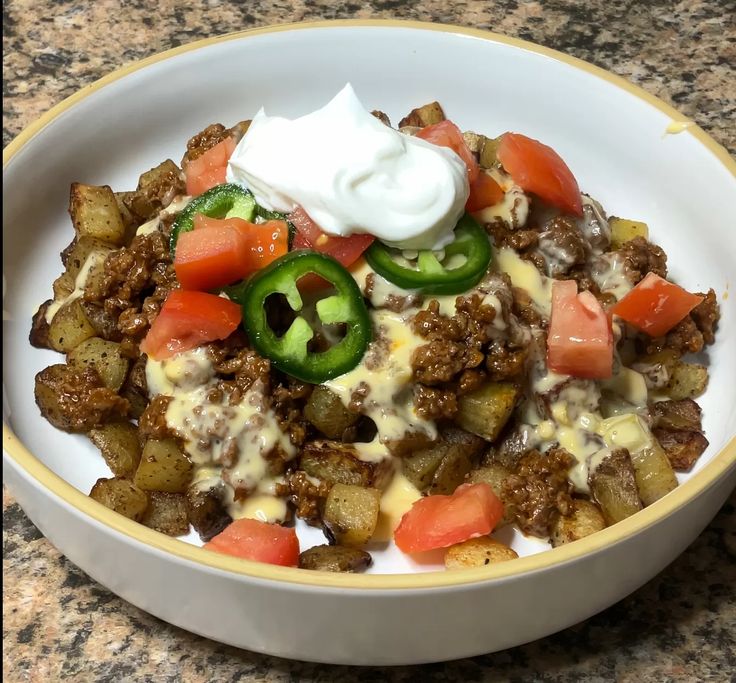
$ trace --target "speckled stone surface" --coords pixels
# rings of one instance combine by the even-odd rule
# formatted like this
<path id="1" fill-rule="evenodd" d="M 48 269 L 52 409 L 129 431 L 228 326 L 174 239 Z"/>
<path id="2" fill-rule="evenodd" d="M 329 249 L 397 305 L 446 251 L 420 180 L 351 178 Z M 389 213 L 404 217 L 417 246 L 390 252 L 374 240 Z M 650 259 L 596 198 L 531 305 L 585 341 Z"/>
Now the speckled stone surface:
<path id="1" fill-rule="evenodd" d="M 663 681 L 736 681 L 736 492 L 699 539 L 665 571 L 633 595 L 603 613 L 557 635 L 506 652 L 445 664 L 389 669 L 354 669 L 291 662 L 241 651 L 214 643 L 163 623 L 115 597 L 63 558 L 34 528 L 7 491 L 3 494 L 3 673 L 8 681 L 425 681 L 610 681 L 648 683 Z M 139 0 L 87 2 L 80 0 L 10 0 L 4 3 L 3 144 L 7 143 L 27 124 L 66 96 L 127 62 L 204 37 L 272 23 L 341 18 L 399 18 L 451 23 L 486 28 L 556 48 L 620 74 L 672 104 L 703 127 L 733 154 L 736 150 L 736 2 L 729 0 L 636 3 L 612 0 L 527 2 L 517 1 L 381 0 L 205 1 Z"/>

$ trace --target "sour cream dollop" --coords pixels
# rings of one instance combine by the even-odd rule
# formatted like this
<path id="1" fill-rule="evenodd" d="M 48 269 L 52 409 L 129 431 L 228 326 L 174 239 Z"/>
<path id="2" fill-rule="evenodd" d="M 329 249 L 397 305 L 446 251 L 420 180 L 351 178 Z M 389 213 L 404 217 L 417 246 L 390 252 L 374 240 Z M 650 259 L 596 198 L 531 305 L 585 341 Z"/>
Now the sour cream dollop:
<path id="1" fill-rule="evenodd" d="M 328 234 L 343 236 L 368 233 L 390 245 L 405 249 L 440 249 L 453 240 L 453 231 L 464 210 L 469 191 L 466 166 L 460 157 L 450 150 L 399 132 L 382 123 L 362 106 L 350 83 L 323 108 L 294 120 L 268 115 L 260 109 L 229 160 L 226 180 L 248 187 L 253 192 L 259 204 L 270 210 L 288 212 L 299 206 Z"/>

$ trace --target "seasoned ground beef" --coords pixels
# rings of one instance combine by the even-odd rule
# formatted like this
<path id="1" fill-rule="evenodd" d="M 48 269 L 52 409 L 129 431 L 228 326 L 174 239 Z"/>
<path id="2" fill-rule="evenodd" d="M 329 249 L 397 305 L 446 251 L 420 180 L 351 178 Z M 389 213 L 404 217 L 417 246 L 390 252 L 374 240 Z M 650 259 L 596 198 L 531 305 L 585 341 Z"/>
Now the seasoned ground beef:
<path id="1" fill-rule="evenodd" d="M 416 384 L 413 393 L 414 409 L 419 416 L 425 419 L 452 419 L 457 412 L 457 393 L 451 389 L 441 389 L 430 387 L 420 384 Z"/>
<path id="2" fill-rule="evenodd" d="M 627 278 L 635 285 L 642 280 L 650 271 L 666 279 L 667 271 L 667 257 L 664 251 L 658 246 L 639 236 L 624 243 L 618 251 L 623 258 L 623 268 Z"/>
<path id="3" fill-rule="evenodd" d="M 37 374 L 35 380 L 35 398 L 43 416 L 54 426 L 68 432 L 86 432 L 105 423 L 126 417 L 130 407 L 128 401 L 118 396 L 115 392 L 104 386 L 96 370 L 90 367 L 81 368 L 62 364 L 49 366 Z"/>
<path id="4" fill-rule="evenodd" d="M 227 128 L 219 123 L 211 124 L 191 138 L 187 143 L 187 150 L 181 162 L 182 167 L 185 167 L 187 163 L 199 157 L 207 151 L 229 137 L 231 137 L 237 142 L 241 139 L 250 125 L 250 120 L 240 122 L 231 128 Z"/>
<path id="5" fill-rule="evenodd" d="M 573 266 L 584 264 L 586 259 L 586 243 L 583 236 L 575 223 L 571 218 L 560 216 L 551 219 L 545 223 L 542 230 L 539 234 L 538 250 L 545 258 L 547 273 L 550 277 L 559 277 L 566 274 Z"/>
<path id="6" fill-rule="evenodd" d="M 691 311 L 690 316 L 703 337 L 703 341 L 707 345 L 713 344 L 715 340 L 714 330 L 720 318 L 720 310 L 714 290 L 710 289 L 706 294 L 700 293 L 705 299 Z"/>
<path id="7" fill-rule="evenodd" d="M 46 313 L 49 306 L 53 300 L 46 300 L 39 308 L 33 316 L 31 328 L 29 335 L 29 341 L 35 348 L 49 348 L 48 336 L 49 330 L 49 326 L 46 320 Z"/>
<path id="8" fill-rule="evenodd" d="M 173 397 L 158 394 L 154 397 L 143 412 L 139 419 L 139 436 L 142 443 L 149 439 L 156 439 L 158 440 L 175 437 L 175 433 L 170 429 L 166 421 L 166 412 Z"/>
<path id="9" fill-rule="evenodd" d="M 111 253 L 105 260 L 103 277 L 95 279 L 85 291 L 84 299 L 93 302 L 101 302 L 107 312 L 116 317 L 123 311 L 130 308 L 137 308 L 140 295 L 146 290 L 155 287 L 154 274 L 157 280 L 165 280 L 171 278 L 167 274 L 167 267 L 170 263 L 170 255 L 168 245 L 162 234 L 157 232 L 136 236 L 128 247 L 124 247 Z"/>
<path id="10" fill-rule="evenodd" d="M 507 503 L 507 511 L 523 532 L 539 536 L 547 536 L 551 525 L 556 515 L 567 515 L 571 512 L 572 498 L 572 486 L 566 476 L 575 459 L 563 448 L 555 448 L 543 454 L 536 450 L 530 452 L 520 458 L 515 469 L 503 482 L 502 497 Z"/>
<path id="11" fill-rule="evenodd" d="M 539 231 L 535 229 L 531 229 L 515 230 L 511 228 L 502 220 L 498 220 L 485 224 L 486 231 L 491 235 L 495 246 L 499 249 L 505 247 L 511 248 L 522 254 L 533 249 L 538 245 L 539 239 Z"/>
<path id="12" fill-rule="evenodd" d="M 313 479 L 303 471 L 295 471 L 287 475 L 285 485 L 279 485 L 277 495 L 288 495 L 290 501 L 295 507 L 297 516 L 313 526 L 321 526 L 321 517 L 325 501 L 331 487 L 329 483 Z"/>

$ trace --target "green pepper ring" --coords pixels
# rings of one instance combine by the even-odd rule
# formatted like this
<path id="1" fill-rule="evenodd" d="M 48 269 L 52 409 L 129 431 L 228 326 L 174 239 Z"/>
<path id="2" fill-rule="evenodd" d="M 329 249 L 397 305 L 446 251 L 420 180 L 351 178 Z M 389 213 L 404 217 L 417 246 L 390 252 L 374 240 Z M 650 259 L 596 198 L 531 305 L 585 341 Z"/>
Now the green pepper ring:
<path id="1" fill-rule="evenodd" d="M 392 255 L 397 251 L 375 240 L 365 253 L 366 260 L 374 271 L 397 286 L 423 294 L 436 295 L 445 295 L 460 294 L 469 290 L 481 280 L 490 263 L 492 255 L 489 237 L 480 225 L 468 214 L 464 214 L 455 228 L 455 240 L 445 247 L 445 258 L 461 255 L 466 258 L 465 264 L 453 269 L 445 269 L 429 251 L 420 252 L 419 259 L 426 258 L 430 261 L 430 268 L 408 268 L 396 262 Z"/>
<path id="2" fill-rule="evenodd" d="M 170 253 L 174 255 L 177 241 L 180 233 L 189 231 L 194 228 L 194 215 L 200 213 L 212 218 L 238 217 L 251 222 L 256 214 L 256 204 L 255 199 L 251 192 L 235 184 L 226 183 L 215 186 L 192 200 L 178 215 L 173 224 L 170 237 Z"/>
<path id="3" fill-rule="evenodd" d="M 371 322 L 360 289 L 349 272 L 336 260 L 329 256 L 310 250 L 297 250 L 284 255 L 253 275 L 238 295 L 243 311 L 243 325 L 255 350 L 264 357 L 269 359 L 276 368 L 307 383 L 318 384 L 348 372 L 359 364 L 371 339 Z M 318 275 L 331 283 L 338 293 L 317 302 L 317 311 L 323 323 L 344 323 L 347 327 L 345 337 L 325 352 L 307 352 L 307 344 L 314 332 L 304 318 L 298 316 L 284 335 L 279 339 L 268 324 L 264 304 L 268 296 L 275 293 L 284 294 L 293 310 L 298 312 L 303 306 L 296 284 L 301 277 L 311 273 Z"/>

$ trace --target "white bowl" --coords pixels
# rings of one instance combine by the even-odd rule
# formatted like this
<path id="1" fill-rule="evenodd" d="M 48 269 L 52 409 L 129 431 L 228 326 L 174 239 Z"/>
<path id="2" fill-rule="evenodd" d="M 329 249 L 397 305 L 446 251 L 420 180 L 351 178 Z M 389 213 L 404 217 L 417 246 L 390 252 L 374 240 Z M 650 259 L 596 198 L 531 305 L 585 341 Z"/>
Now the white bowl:
<path id="1" fill-rule="evenodd" d="M 4 477 L 26 513 L 51 542 L 92 577 L 133 604 L 173 624 L 231 645 L 285 657 L 345 664 L 403 664 L 452 659 L 506 648 L 547 635 L 592 615 L 633 591 L 675 558 L 707 524 L 736 484 L 736 352 L 727 341 L 736 331 L 736 297 L 725 298 L 736 261 L 733 218 L 736 213 L 736 164 L 713 140 L 671 108 L 620 79 L 578 60 L 523 42 L 475 30 L 399 22 L 336 22 L 255 30 L 184 46 L 118 71 L 61 103 L 9 144 L 4 156 Z M 635 516 L 574 544 L 535 554 L 533 545 L 525 547 L 526 556 L 512 562 L 464 572 L 422 572 L 388 552 L 377 569 L 401 574 L 333 575 L 247 562 L 203 551 L 194 545 L 158 534 L 111 512 L 85 496 L 97 477 L 106 475 L 104 463 L 84 437 L 63 434 L 41 419 L 33 399 L 33 375 L 59 356 L 31 348 L 27 341 L 31 315 L 48 294 L 60 267 L 57 254 L 71 238 L 67 213 L 68 186 L 73 180 L 131 189 L 140 173 L 168 157 L 179 159 L 188 136 L 214 121 L 229 123 L 252 116 L 261 105 L 273 113 L 296 116 L 323 104 L 349 80 L 367 107 L 383 109 L 395 120 L 413 107 L 437 98 L 462 128 L 493 134 L 512 129 L 540 138 L 561 152 L 583 187 L 614 214 L 645 220 L 670 257 L 672 275 L 692 290 L 714 287 L 721 297 L 722 317 L 717 344 L 710 350 L 711 384 L 702 402 L 710 448 L 676 490 Z"/>

